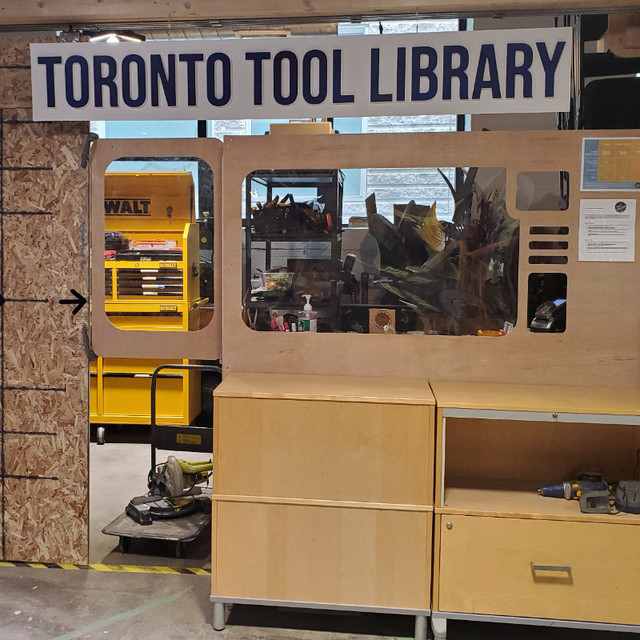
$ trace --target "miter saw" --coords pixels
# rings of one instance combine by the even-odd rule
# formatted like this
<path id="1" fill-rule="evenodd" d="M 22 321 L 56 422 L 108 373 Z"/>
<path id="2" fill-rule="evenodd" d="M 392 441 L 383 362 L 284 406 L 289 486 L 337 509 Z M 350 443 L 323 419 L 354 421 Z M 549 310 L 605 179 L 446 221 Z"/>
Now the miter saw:
<path id="1" fill-rule="evenodd" d="M 165 462 L 157 465 L 149 471 L 148 484 L 149 491 L 147 495 L 132 498 L 125 510 L 128 516 L 140 524 L 146 525 L 152 524 L 153 520 L 182 517 L 190 514 L 200 509 L 210 509 L 210 502 L 206 500 L 197 500 L 196 497 L 202 493 L 201 489 L 198 485 L 208 482 L 212 472 L 212 461 L 192 462 L 180 459 L 170 454 Z"/>

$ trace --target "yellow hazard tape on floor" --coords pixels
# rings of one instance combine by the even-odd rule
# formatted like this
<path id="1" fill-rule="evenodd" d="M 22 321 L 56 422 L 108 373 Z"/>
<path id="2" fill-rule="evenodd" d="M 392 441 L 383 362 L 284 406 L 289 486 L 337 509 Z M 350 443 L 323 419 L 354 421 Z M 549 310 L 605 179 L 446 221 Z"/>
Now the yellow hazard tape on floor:
<path id="1" fill-rule="evenodd" d="M 204 575 L 211 575 L 210 569 L 199 568 L 173 567 L 148 565 L 112 565 L 96 563 L 85 565 L 79 565 L 64 563 L 32 563 L 20 561 L 15 562 L 7 561 L 0 561 L 0 567 L 27 567 L 41 569 L 89 570 L 108 572 L 154 573 L 163 574 L 181 574 Z"/>

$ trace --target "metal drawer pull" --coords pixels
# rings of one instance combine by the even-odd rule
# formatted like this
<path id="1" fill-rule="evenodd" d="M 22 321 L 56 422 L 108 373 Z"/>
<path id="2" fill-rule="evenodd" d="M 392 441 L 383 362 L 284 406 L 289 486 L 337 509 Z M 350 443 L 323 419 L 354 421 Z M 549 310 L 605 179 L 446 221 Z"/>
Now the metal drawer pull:
<path id="1" fill-rule="evenodd" d="M 566 573 L 571 576 L 572 570 L 570 565 L 550 565 L 536 564 L 532 562 L 530 564 L 531 572 L 534 573 L 538 571 L 557 572 Z"/>

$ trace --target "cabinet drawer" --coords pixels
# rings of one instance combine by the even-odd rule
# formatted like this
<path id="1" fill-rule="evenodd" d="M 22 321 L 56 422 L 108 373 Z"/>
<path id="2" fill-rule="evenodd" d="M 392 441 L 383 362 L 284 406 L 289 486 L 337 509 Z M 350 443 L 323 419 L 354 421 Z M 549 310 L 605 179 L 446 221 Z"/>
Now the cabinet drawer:
<path id="1" fill-rule="evenodd" d="M 315 505 L 225 501 L 214 497 L 212 595 L 232 599 L 245 598 L 305 603 L 340 604 L 353 606 L 427 610 L 430 605 L 430 574 L 432 513 L 428 512 Z"/>
<path id="2" fill-rule="evenodd" d="M 215 403 L 216 463 L 215 490 L 219 494 L 271 497 L 290 497 L 327 500 L 360 501 L 399 504 L 432 505 L 433 479 L 432 406 L 339 401 L 328 401 L 219 397 Z"/>
<path id="3" fill-rule="evenodd" d="M 637 591 L 640 578 L 640 555 L 637 550 L 640 529 L 635 525 L 535 520 L 522 519 L 440 515 L 440 530 L 439 575 L 437 610 L 442 611 L 632 624 L 640 624 L 640 609 L 637 605 Z"/>

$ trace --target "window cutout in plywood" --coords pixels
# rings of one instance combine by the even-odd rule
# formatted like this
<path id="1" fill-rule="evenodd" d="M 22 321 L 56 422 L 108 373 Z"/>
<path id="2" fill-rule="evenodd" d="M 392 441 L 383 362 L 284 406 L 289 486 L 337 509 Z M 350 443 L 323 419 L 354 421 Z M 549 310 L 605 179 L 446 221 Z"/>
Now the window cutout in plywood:
<path id="1" fill-rule="evenodd" d="M 569 172 L 561 172 L 519 172 L 517 176 L 516 203 L 516 208 L 521 211 L 565 211 L 569 205 Z"/>
<path id="2" fill-rule="evenodd" d="M 213 312 L 213 174 L 209 164 L 198 158 L 126 157 L 110 163 L 104 177 L 105 270 L 105 310 L 111 323 L 121 330 L 195 331 L 202 329 L 210 322 Z"/>
<path id="3" fill-rule="evenodd" d="M 535 250 L 568 250 L 568 242 L 564 241 L 529 241 L 529 248 Z"/>
<path id="4" fill-rule="evenodd" d="M 528 282 L 527 325 L 532 332 L 541 333 L 553 333 L 564 332 L 566 328 L 567 286 L 567 275 L 562 273 L 533 273 L 529 275 Z"/>
<path id="5" fill-rule="evenodd" d="M 360 217 L 360 227 L 342 228 L 343 174 L 342 169 L 256 169 L 245 180 L 245 248 L 243 270 L 243 320 L 248 327 L 257 331 L 289 332 L 307 330 L 305 298 L 309 297 L 317 333 L 371 333 L 427 335 L 504 335 L 517 321 L 517 310 L 520 222 L 507 213 L 505 196 L 507 171 L 504 167 L 412 167 L 422 186 L 429 175 L 431 189 L 421 187 L 410 200 L 398 199 L 398 186 L 406 182 L 406 167 L 385 167 L 384 172 L 387 187 L 369 193 L 361 202 L 349 204 L 353 217 Z"/>
<path id="6" fill-rule="evenodd" d="M 532 226 L 529 231 L 531 235 L 569 235 L 569 227 L 565 226 Z"/>
<path id="7" fill-rule="evenodd" d="M 534 256 L 529 256 L 528 260 L 529 264 L 568 264 L 568 257 L 566 256 L 550 255 L 552 256 L 540 255 L 536 255 Z"/>

